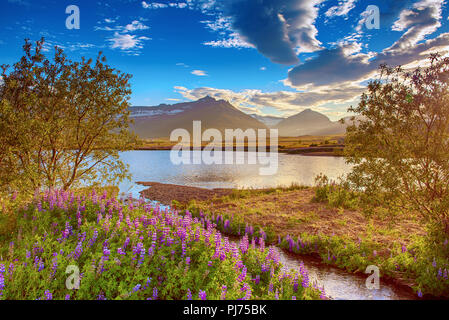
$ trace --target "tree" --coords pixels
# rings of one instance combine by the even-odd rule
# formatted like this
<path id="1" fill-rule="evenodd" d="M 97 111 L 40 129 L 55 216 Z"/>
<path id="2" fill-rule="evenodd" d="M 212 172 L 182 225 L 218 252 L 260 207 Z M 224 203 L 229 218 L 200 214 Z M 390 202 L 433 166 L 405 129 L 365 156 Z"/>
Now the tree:
<path id="1" fill-rule="evenodd" d="M 352 107 L 348 110 L 359 115 L 358 123 L 348 127 L 345 152 L 347 162 L 355 165 L 348 178 L 354 188 L 363 192 L 365 200 L 369 200 L 373 204 L 384 204 L 400 210 L 412 210 L 420 214 L 425 221 L 449 234 L 449 65 L 449 58 L 442 58 L 436 53 L 430 56 L 428 67 L 407 71 L 400 67 L 392 68 L 381 66 L 380 78 L 369 83 L 367 93 L 363 94 L 358 107 Z"/>
<path id="2" fill-rule="evenodd" d="M 2 81 L 0 85 L 0 188 L 7 190 L 32 190 L 43 187 L 68 189 L 81 183 L 92 183 L 96 182 L 109 183 L 119 181 L 128 176 L 126 165 L 119 159 L 119 152 L 129 149 L 135 139 L 129 131 L 129 97 L 131 93 L 129 81 L 131 77 L 106 65 L 106 60 L 100 51 L 95 61 L 83 59 L 79 62 L 74 62 L 68 59 L 61 48 L 55 47 L 55 53 L 52 62 L 42 54 L 44 42 L 42 38 L 34 47 L 27 39 L 23 47 L 24 56 L 15 64 L 10 72 L 8 65 L 2 65 Z"/>

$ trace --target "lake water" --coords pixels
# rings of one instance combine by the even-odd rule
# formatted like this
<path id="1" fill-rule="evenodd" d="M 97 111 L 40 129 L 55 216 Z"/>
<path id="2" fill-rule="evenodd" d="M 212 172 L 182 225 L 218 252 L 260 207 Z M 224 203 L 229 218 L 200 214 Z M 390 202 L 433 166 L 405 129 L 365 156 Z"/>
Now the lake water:
<path id="1" fill-rule="evenodd" d="M 174 165 L 170 159 L 170 151 L 129 151 L 121 154 L 121 159 L 130 166 L 130 171 L 132 175 L 132 182 L 126 181 L 120 185 L 121 192 L 128 193 L 138 196 L 143 187 L 134 183 L 138 181 L 148 181 L 208 188 L 260 188 L 282 186 L 288 186 L 294 183 L 305 185 L 313 185 L 316 176 L 322 172 L 333 180 L 350 172 L 351 166 L 345 163 L 344 157 L 324 157 L 278 154 L 278 169 L 276 174 L 267 176 L 260 175 L 260 168 L 266 166 L 257 164 L 209 165 L 204 164 Z M 248 154 L 244 152 L 243 156 L 247 158 Z"/>

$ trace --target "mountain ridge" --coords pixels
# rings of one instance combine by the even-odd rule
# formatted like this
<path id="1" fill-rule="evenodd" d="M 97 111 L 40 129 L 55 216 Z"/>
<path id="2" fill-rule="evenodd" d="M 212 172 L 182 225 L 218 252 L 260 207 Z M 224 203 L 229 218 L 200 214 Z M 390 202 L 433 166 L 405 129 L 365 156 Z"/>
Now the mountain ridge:
<path id="1" fill-rule="evenodd" d="M 183 128 L 192 134 L 192 125 L 195 120 L 201 121 L 203 130 L 214 128 L 223 133 L 225 129 L 262 129 L 275 128 L 279 130 L 279 135 L 292 137 L 308 135 L 324 135 L 345 134 L 349 121 L 344 117 L 345 123 L 333 122 L 325 115 L 309 108 L 287 118 L 274 116 L 262 116 L 255 114 L 247 114 L 241 111 L 226 100 L 217 100 L 209 96 L 194 101 L 171 104 L 161 104 L 157 106 L 130 106 L 131 116 L 135 123 L 130 125 L 132 130 L 142 139 L 168 137 L 174 129 Z"/>

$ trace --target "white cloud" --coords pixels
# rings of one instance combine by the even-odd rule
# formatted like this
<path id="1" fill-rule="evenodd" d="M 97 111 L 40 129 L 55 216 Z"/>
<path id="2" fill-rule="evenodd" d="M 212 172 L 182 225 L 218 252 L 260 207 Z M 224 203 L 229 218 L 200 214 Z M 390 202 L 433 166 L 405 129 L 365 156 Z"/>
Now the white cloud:
<path id="1" fill-rule="evenodd" d="M 142 7 L 146 9 L 156 9 L 163 8 L 167 7 L 167 5 L 162 3 L 148 3 L 144 1 L 142 1 Z"/>
<path id="2" fill-rule="evenodd" d="M 191 89 L 179 86 L 174 89 L 185 98 L 192 100 L 196 100 L 206 96 L 210 96 L 216 99 L 224 99 L 243 111 L 263 114 L 262 109 L 268 107 L 273 108 L 286 117 L 297 113 L 307 108 L 312 108 L 317 111 L 322 112 L 330 116 L 335 117 L 335 110 L 328 108 L 326 104 L 345 104 L 354 103 L 365 88 L 361 86 L 350 86 L 337 88 L 328 88 L 317 91 L 301 92 L 284 91 L 270 92 L 264 92 L 260 90 L 252 89 L 248 89 L 237 92 L 231 90 L 206 87 Z M 339 114 L 344 116 L 347 105 Z"/>
<path id="3" fill-rule="evenodd" d="M 135 20 L 131 22 L 131 24 L 126 25 L 124 28 L 124 32 L 132 32 L 138 30 L 145 30 L 150 28 L 139 21 Z"/>
<path id="4" fill-rule="evenodd" d="M 111 49 L 118 49 L 123 51 L 128 54 L 133 55 L 140 55 L 140 49 L 142 49 L 144 41 L 151 40 L 151 38 L 144 36 L 138 36 L 133 33 L 149 29 L 150 27 L 141 22 L 146 20 L 142 18 L 138 20 L 134 20 L 130 23 L 124 26 L 121 25 L 109 26 L 109 25 L 114 22 L 118 19 L 104 19 L 105 23 L 110 24 L 105 26 L 101 26 L 102 22 L 103 21 L 99 22 L 100 26 L 95 26 L 94 29 L 95 31 L 102 30 L 100 31 L 115 32 L 112 36 L 106 38 L 109 43 Z"/>
<path id="5" fill-rule="evenodd" d="M 347 16 L 350 11 L 354 8 L 356 3 L 359 0 L 342 0 L 344 1 L 339 1 L 338 5 L 332 7 L 327 10 L 325 14 L 327 17 L 342 16 Z"/>
<path id="6" fill-rule="evenodd" d="M 183 66 L 181 67 L 189 68 L 189 65 L 186 64 L 181 62 L 182 63 L 176 63 L 176 66 Z"/>
<path id="7" fill-rule="evenodd" d="M 250 44 L 245 41 L 236 33 L 231 33 L 228 38 L 217 40 L 205 42 L 202 44 L 209 46 L 215 47 L 230 48 L 253 48 L 254 46 Z"/>
<path id="8" fill-rule="evenodd" d="M 178 8 L 182 9 L 188 7 L 188 4 L 192 1 L 187 0 L 187 4 L 186 2 L 182 2 L 160 3 L 155 2 L 151 3 L 147 3 L 146 1 L 142 1 L 141 3 L 143 8 L 148 9 L 159 9 L 171 7 L 174 8 Z"/>
<path id="9" fill-rule="evenodd" d="M 135 35 L 125 34 L 121 34 L 117 32 L 115 32 L 113 37 L 112 37 L 108 39 L 111 43 L 111 48 L 113 49 L 117 48 L 126 51 L 130 53 L 136 53 L 135 50 L 143 48 L 143 41 L 150 40 L 150 38 L 143 36 L 138 37 Z"/>
<path id="10" fill-rule="evenodd" d="M 197 76 L 207 76 L 207 73 L 205 71 L 201 70 L 194 70 L 190 73 Z"/>
<path id="11" fill-rule="evenodd" d="M 441 26 L 442 12 L 442 6 L 445 0 L 423 0 L 414 4 L 412 9 L 406 9 L 401 12 L 398 20 L 396 20 L 392 27 L 392 30 L 401 32 L 402 31 L 406 31 L 397 42 L 389 50 L 402 50 L 413 46 L 427 36 L 435 32 Z"/>

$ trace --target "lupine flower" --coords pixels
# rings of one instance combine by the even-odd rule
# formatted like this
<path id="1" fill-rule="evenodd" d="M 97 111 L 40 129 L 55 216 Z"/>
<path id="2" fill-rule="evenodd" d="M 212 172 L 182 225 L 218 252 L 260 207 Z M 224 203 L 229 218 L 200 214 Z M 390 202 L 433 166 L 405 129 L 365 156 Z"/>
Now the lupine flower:
<path id="1" fill-rule="evenodd" d="M 199 296 L 200 300 L 207 300 L 207 296 L 205 291 L 199 290 Z"/>
<path id="2" fill-rule="evenodd" d="M 154 287 L 153 290 L 153 298 L 152 296 L 153 300 L 156 300 L 158 297 L 158 291 L 156 287 Z"/>
<path id="3" fill-rule="evenodd" d="M 249 300 L 251 298 L 251 294 L 252 294 L 250 286 L 246 283 L 244 283 L 241 289 L 241 291 L 246 293 L 244 297 L 243 296 L 242 300 Z"/>
<path id="4" fill-rule="evenodd" d="M 186 300 L 192 300 L 192 295 L 190 289 L 187 289 L 187 296 Z"/>
<path id="5" fill-rule="evenodd" d="M 46 300 L 52 300 L 53 298 L 52 293 L 48 290 L 46 290 L 44 294 L 45 294 Z"/>
<path id="6" fill-rule="evenodd" d="M 141 288 L 141 284 L 137 284 L 133 289 L 133 291 L 134 293 L 140 290 Z"/>
<path id="7" fill-rule="evenodd" d="M 223 300 L 226 300 L 227 288 L 227 286 L 225 285 L 223 285 L 222 288 L 221 298 L 219 299 Z"/>
<path id="8" fill-rule="evenodd" d="M 237 279 L 239 282 L 243 282 L 245 280 L 246 276 L 247 270 L 246 266 L 244 266 L 241 273 L 238 277 Z"/>
<path id="9" fill-rule="evenodd" d="M 4 280 L 5 266 L 4 264 L 0 264 L 0 298 L 3 294 L 3 293 L 5 286 Z"/>

